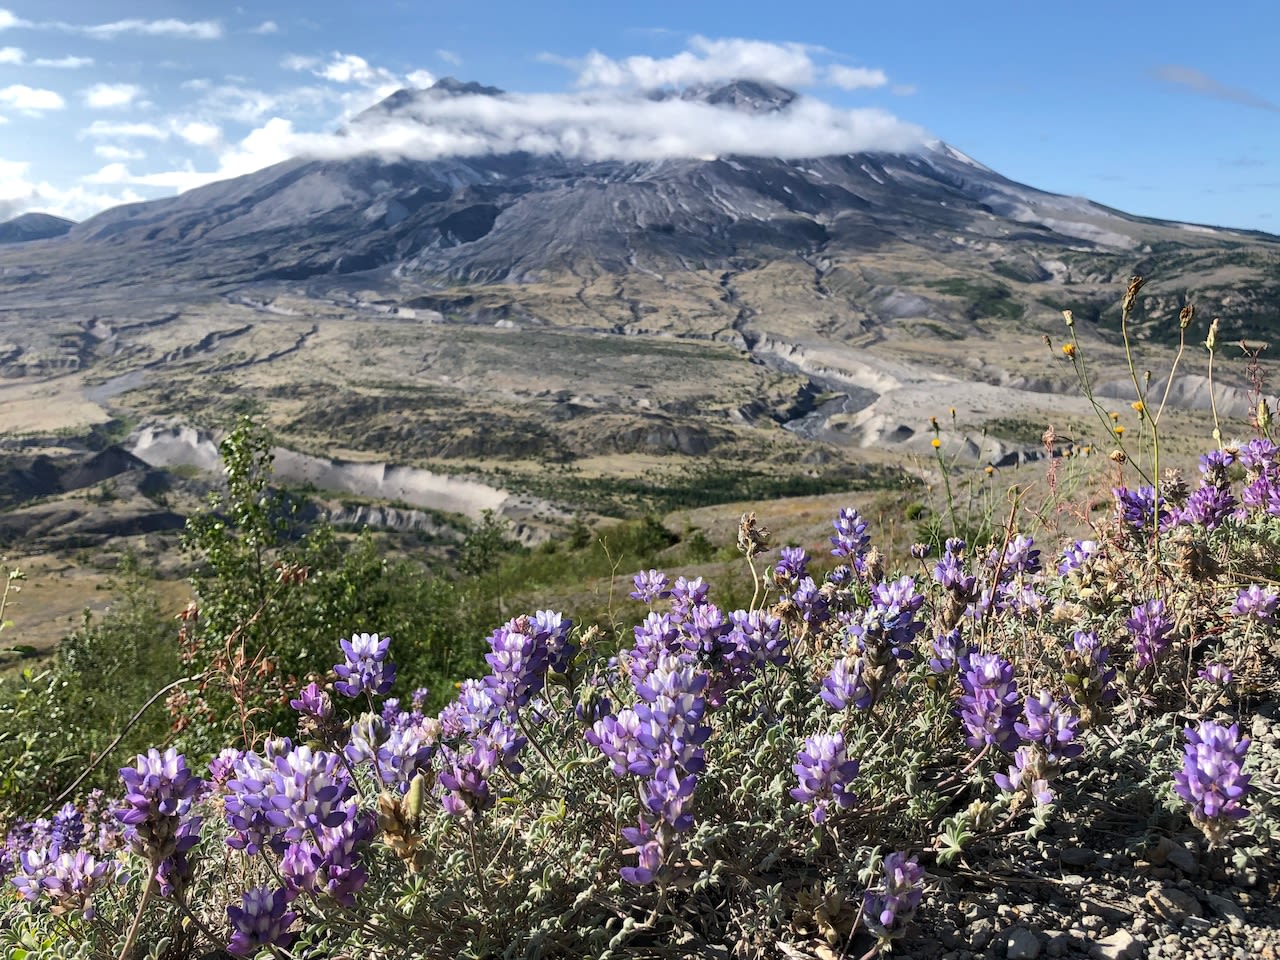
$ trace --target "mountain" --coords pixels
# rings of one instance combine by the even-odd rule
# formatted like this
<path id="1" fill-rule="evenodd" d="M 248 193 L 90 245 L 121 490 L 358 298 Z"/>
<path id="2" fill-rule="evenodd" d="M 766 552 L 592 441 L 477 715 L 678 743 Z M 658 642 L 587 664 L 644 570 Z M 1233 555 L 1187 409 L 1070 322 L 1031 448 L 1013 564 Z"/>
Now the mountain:
<path id="1" fill-rule="evenodd" d="M 0 223 L 0 243 L 14 243 L 51 238 L 64 235 L 76 225 L 74 221 L 43 213 L 27 213 Z"/>
<path id="2" fill-rule="evenodd" d="M 870 152 L 792 159 L 737 155 L 623 161 L 534 152 L 481 153 L 428 160 L 360 154 L 360 145 L 391 125 L 431 137 L 430 118 L 445 109 L 481 118 L 505 104 L 500 90 L 448 79 L 427 90 L 401 90 L 350 121 L 335 142 L 355 155 L 296 159 L 171 198 L 110 209 L 51 241 L 0 248 L 0 375 L 17 385 L 64 378 L 66 403 L 31 402 L 30 416 L 164 418 L 215 426 L 243 408 L 263 410 L 288 442 L 308 451 L 457 471 L 505 465 L 496 485 L 568 484 L 581 494 L 602 476 L 630 472 L 639 490 L 694 482 L 685 473 L 710 458 L 768 473 L 845 475 L 852 465 L 932 454 L 928 419 L 945 396 L 972 418 L 965 430 L 953 424 L 957 454 L 999 464 L 1038 454 L 1046 421 L 1081 438 L 1093 436 L 1092 409 L 1077 398 L 1073 368 L 1041 338 L 1062 339 L 1062 309 L 1074 311 L 1096 391 L 1127 411 L 1129 369 L 1117 332 L 1119 301 L 1131 274 L 1148 277 L 1129 334 L 1146 349 L 1178 343 L 1180 310 L 1193 303 L 1200 313 L 1187 342 L 1202 341 L 1208 318 L 1221 315 L 1221 344 L 1280 335 L 1280 237 L 1148 219 L 1017 183 L 942 142 L 907 152 Z M 655 92 L 652 100 L 695 100 L 725 117 L 785 118 L 805 103 L 785 87 L 747 80 L 699 89 Z M 1220 364 L 1212 389 L 1187 360 L 1167 394 L 1175 404 L 1238 416 L 1250 408 L 1245 365 Z"/>

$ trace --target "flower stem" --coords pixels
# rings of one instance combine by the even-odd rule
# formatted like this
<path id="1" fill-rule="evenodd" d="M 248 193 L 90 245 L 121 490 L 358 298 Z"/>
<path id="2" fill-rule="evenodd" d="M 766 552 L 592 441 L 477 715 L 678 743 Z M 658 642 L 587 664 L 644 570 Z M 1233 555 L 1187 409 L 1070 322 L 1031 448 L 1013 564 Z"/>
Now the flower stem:
<path id="1" fill-rule="evenodd" d="M 148 880 L 140 900 L 135 916 L 126 936 L 125 941 L 119 955 L 119 960 L 128 960 L 136 942 L 142 917 L 156 886 L 156 866 L 148 860 Z"/>

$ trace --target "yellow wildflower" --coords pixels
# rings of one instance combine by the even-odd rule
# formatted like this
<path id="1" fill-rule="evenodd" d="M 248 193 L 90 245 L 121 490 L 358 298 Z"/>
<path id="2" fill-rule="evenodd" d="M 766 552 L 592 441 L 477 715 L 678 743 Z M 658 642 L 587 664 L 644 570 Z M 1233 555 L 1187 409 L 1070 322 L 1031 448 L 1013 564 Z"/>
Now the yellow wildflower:
<path id="1" fill-rule="evenodd" d="M 1064 343 L 1061 348 L 1063 355 L 1069 359 L 1074 359 L 1076 354 L 1076 346 L 1072 343 Z"/>
<path id="2" fill-rule="evenodd" d="M 939 449 L 941 445 L 941 441 L 938 437 L 934 437 L 931 441 L 931 444 L 934 449 Z"/>

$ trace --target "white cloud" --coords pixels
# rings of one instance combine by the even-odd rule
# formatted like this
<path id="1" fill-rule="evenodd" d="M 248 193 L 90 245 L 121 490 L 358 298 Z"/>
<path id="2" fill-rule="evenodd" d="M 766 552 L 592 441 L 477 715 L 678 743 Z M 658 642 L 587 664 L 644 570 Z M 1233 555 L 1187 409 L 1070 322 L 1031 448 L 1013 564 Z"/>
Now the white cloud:
<path id="1" fill-rule="evenodd" d="M 93 137 L 102 137 L 133 138 L 165 140 L 170 134 L 154 124 L 146 123 L 123 123 L 98 120 L 93 122 L 82 131 L 82 135 Z"/>
<path id="2" fill-rule="evenodd" d="M 452 51 L 445 49 L 436 49 L 436 56 L 441 60 L 455 66 L 461 65 L 462 59 L 459 55 Z"/>
<path id="3" fill-rule="evenodd" d="M 32 25 L 28 22 L 17 17 L 10 11 L 0 7 L 0 30 L 16 27 L 24 27 Z"/>
<path id="4" fill-rule="evenodd" d="M 199 121 L 190 121 L 176 128 L 177 135 L 185 141 L 194 145 L 204 147 L 216 147 L 222 141 L 222 130 L 216 125 Z"/>
<path id="5" fill-rule="evenodd" d="M 92 66 L 95 62 L 93 58 L 68 55 L 64 57 L 54 59 L 38 58 L 32 61 L 33 66 L 61 69 L 77 69 Z"/>
<path id="6" fill-rule="evenodd" d="M 407 75 L 405 79 L 409 87 L 416 89 L 424 89 L 433 85 L 436 81 L 435 76 L 430 72 L 426 70 L 414 70 Z"/>
<path id="7" fill-rule="evenodd" d="M 82 26 L 63 24 L 55 25 L 60 29 L 81 32 L 94 37 L 111 38 L 124 33 L 197 39 L 219 39 L 223 33 L 221 25 L 218 21 L 198 21 L 192 22 L 173 19 L 151 20 L 127 19 L 98 25 Z"/>
<path id="8" fill-rule="evenodd" d="M 883 70 L 858 67 L 850 67 L 842 65 L 831 65 L 827 67 L 826 78 L 828 84 L 847 90 L 852 90 L 866 88 L 878 88 L 887 85 L 889 79 Z"/>
<path id="9" fill-rule="evenodd" d="M 23 63 L 25 59 L 24 51 L 20 48 L 14 47 L 4 47 L 0 49 L 0 64 L 8 64 L 19 65 Z"/>
<path id="10" fill-rule="evenodd" d="M 314 57 L 294 54 L 291 54 L 284 57 L 281 62 L 281 66 L 285 69 L 296 71 L 302 71 L 311 70 L 319 64 L 319 59 Z"/>
<path id="11" fill-rule="evenodd" d="M 45 212 L 77 220 L 81 220 L 108 208 L 121 204 L 141 201 L 146 198 L 130 188 L 117 193 L 104 193 L 79 186 L 63 189 L 44 181 L 38 182 L 30 179 L 30 164 L 24 161 L 10 161 L 0 158 L 0 221 L 30 211 Z"/>
<path id="12" fill-rule="evenodd" d="M 616 60 L 594 50 L 580 61 L 567 61 L 545 55 L 543 59 L 573 67 L 578 71 L 577 84 L 581 87 L 606 87 L 646 89 L 711 83 L 733 79 L 766 80 L 789 86 L 806 86 L 814 83 L 817 67 L 809 53 L 813 48 L 797 43 L 774 43 L 737 38 L 717 39 L 695 36 L 688 42 L 689 49 L 667 58 L 636 56 Z"/>
<path id="13" fill-rule="evenodd" d="M 373 67 L 363 58 L 358 55 L 334 53 L 329 63 L 315 71 L 316 75 L 340 84 L 352 84 L 367 87 L 377 87 L 398 82 L 396 75 L 383 68 Z"/>
<path id="14" fill-rule="evenodd" d="M 250 34 L 265 35 L 278 33 L 280 29 L 279 25 L 274 20 L 266 20 L 250 30 Z"/>
<path id="15" fill-rule="evenodd" d="M 28 114 L 34 115 L 45 111 L 62 109 L 65 105 L 64 99 L 57 93 L 51 90 L 35 88 L 20 84 L 0 88 L 0 105 L 8 106 Z"/>
<path id="16" fill-rule="evenodd" d="M 140 159 L 146 156 L 144 152 L 107 144 L 99 144 L 94 146 L 93 151 L 96 156 L 109 161 L 122 161 Z"/>
<path id="17" fill-rule="evenodd" d="M 124 83 L 111 84 L 107 83 L 98 83 L 83 91 L 82 95 L 87 106 L 98 109 L 108 109 L 126 107 L 130 106 L 144 92 L 142 88 L 136 85 Z"/>
<path id="18" fill-rule="evenodd" d="M 123 162 L 114 162 L 106 165 L 94 173 L 81 178 L 85 183 L 102 184 L 115 184 L 126 182 L 129 178 L 128 170 Z"/>

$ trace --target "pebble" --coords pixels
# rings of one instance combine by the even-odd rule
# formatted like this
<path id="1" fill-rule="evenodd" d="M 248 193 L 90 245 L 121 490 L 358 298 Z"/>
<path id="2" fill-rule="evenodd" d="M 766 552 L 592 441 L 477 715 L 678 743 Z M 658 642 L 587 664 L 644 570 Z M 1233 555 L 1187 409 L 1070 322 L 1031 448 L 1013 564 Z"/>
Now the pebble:
<path id="1" fill-rule="evenodd" d="M 969 945 L 973 948 L 980 950 L 986 947 L 994 934 L 994 926 L 991 920 L 983 918 L 971 924 L 968 931 Z"/>
<path id="2" fill-rule="evenodd" d="M 1146 950 L 1146 946 L 1127 931 L 1121 930 L 1094 943 L 1089 952 L 1090 957 L 1094 960 L 1135 960 Z"/>
<path id="3" fill-rule="evenodd" d="M 1017 926 L 1010 931 L 1005 941 L 1005 954 L 1008 960 L 1035 960 L 1039 957 L 1041 950 L 1041 941 L 1033 932 Z"/>
<path id="4" fill-rule="evenodd" d="M 1146 897 L 1146 901 L 1157 916 L 1174 925 L 1183 925 L 1189 917 L 1201 917 L 1203 912 L 1198 900 L 1190 894 L 1175 887 L 1163 887 L 1149 891 Z"/>
<path id="5" fill-rule="evenodd" d="M 1080 902 L 1081 912 L 1086 915 L 1099 917 L 1108 922 L 1117 924 L 1127 922 L 1133 918 L 1133 911 L 1103 903 L 1091 898 L 1082 898 Z"/>
<path id="6" fill-rule="evenodd" d="M 1096 858 L 1096 851 L 1086 847 L 1073 846 L 1063 848 L 1058 857 L 1063 865 L 1074 867 L 1080 867 L 1090 865 Z"/>
<path id="7" fill-rule="evenodd" d="M 1242 930 L 1246 923 L 1244 914 L 1240 907 L 1227 898 L 1212 894 L 1206 894 L 1205 900 L 1210 910 L 1217 916 L 1225 920 L 1232 931 Z"/>
<path id="8" fill-rule="evenodd" d="M 1186 847 L 1175 845 L 1168 853 L 1168 863 L 1189 875 L 1196 875 L 1199 871 L 1199 864 L 1197 854 Z"/>

